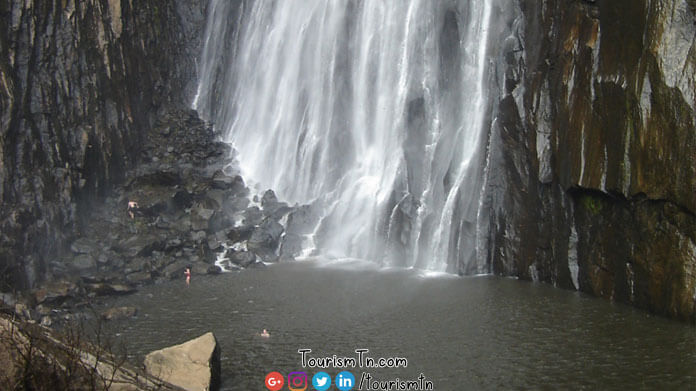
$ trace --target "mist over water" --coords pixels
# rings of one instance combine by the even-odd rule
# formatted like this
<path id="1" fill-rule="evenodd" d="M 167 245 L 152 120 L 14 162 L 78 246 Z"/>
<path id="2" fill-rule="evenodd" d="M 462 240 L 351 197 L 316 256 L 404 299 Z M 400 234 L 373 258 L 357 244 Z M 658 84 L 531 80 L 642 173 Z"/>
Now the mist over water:
<path id="1" fill-rule="evenodd" d="M 369 259 L 385 266 L 415 267 L 435 271 L 486 273 L 486 265 L 476 257 L 477 223 L 487 140 L 486 99 L 488 23 L 491 10 L 490 0 L 452 1 L 402 0 L 328 1 L 322 0 L 245 2 L 239 10 L 227 0 L 211 1 L 199 89 L 193 106 L 215 123 L 238 153 L 238 162 L 245 180 L 257 182 L 261 189 L 273 189 L 280 199 L 292 203 L 313 204 L 319 217 L 314 230 L 306 239 L 306 245 L 326 257 Z"/>

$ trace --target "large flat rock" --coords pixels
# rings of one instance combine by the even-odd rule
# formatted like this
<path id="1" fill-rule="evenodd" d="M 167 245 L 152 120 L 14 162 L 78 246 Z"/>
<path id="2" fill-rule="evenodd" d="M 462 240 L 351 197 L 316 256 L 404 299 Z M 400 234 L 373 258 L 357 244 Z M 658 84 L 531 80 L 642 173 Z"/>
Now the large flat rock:
<path id="1" fill-rule="evenodd" d="M 174 385 L 190 391 L 211 391 L 219 389 L 220 379 L 220 350 L 214 334 L 210 332 L 184 343 L 152 352 L 147 355 L 144 363 L 147 372 L 152 375 Z"/>

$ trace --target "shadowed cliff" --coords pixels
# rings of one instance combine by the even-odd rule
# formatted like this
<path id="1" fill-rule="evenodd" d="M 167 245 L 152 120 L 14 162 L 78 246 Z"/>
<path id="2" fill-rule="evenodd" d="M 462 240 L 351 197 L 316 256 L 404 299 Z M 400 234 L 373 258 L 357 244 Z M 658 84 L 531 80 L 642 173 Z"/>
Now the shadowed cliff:
<path id="1" fill-rule="evenodd" d="M 124 170 L 133 166 L 138 160 L 139 146 L 158 109 L 168 106 L 179 106 L 190 101 L 195 73 L 195 58 L 200 46 L 200 29 L 204 21 L 204 1 L 186 2 L 152 2 L 109 0 L 75 0 L 23 1 L 14 0 L 0 4 L 0 201 L 2 205 L 0 212 L 0 289 L 26 288 L 47 277 L 48 265 L 64 250 L 69 238 L 80 233 L 80 220 L 87 219 L 91 203 L 124 178 Z"/>
<path id="2" fill-rule="evenodd" d="M 497 14 L 511 32 L 503 44 L 498 81 L 502 94 L 492 128 L 490 176 L 487 201 L 491 206 L 490 250 L 488 256 L 496 273 L 547 282 L 561 287 L 576 289 L 673 317 L 694 321 L 696 300 L 696 166 L 695 98 L 696 84 L 696 6 L 694 1 L 552 1 L 520 0 L 516 9 Z"/>

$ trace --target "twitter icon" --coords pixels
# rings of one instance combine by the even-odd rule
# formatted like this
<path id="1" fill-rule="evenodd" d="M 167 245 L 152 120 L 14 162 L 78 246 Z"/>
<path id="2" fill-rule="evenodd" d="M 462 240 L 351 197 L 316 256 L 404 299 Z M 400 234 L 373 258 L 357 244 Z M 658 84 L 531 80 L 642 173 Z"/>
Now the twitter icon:
<path id="1" fill-rule="evenodd" d="M 329 389 L 331 385 L 331 379 L 330 375 L 325 372 L 318 372 L 313 376 L 312 380 L 312 384 L 314 388 L 318 391 L 325 391 Z"/>

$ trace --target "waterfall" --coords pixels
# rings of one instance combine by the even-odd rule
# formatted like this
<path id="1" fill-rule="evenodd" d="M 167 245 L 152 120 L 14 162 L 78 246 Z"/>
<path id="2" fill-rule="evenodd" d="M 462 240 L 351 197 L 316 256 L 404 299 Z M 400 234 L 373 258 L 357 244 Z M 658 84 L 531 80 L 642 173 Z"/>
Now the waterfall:
<path id="1" fill-rule="evenodd" d="M 491 0 L 451 0 L 275 1 L 267 0 L 245 1 L 235 8 L 229 0 L 211 0 L 198 93 L 193 106 L 215 123 L 235 149 L 243 176 L 275 191 L 279 198 L 291 203 L 312 204 L 321 212 L 314 232 L 317 251 L 326 256 L 370 259 L 386 266 L 415 267 L 429 270 L 465 273 L 485 273 L 484 262 L 476 256 L 477 220 L 488 136 L 486 122 L 487 47 Z"/>

